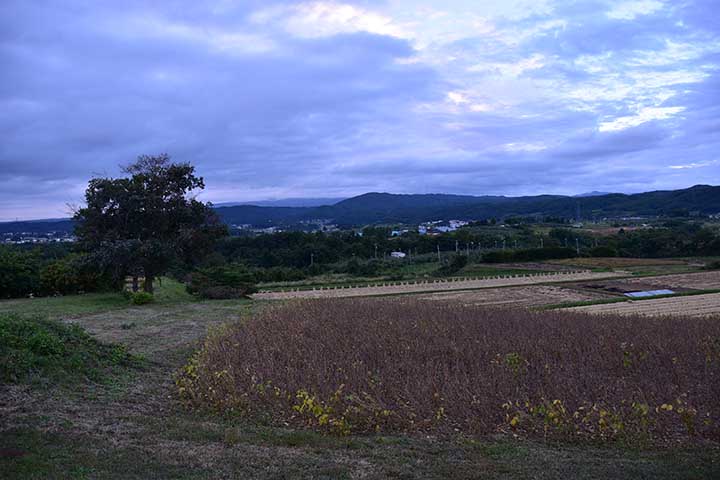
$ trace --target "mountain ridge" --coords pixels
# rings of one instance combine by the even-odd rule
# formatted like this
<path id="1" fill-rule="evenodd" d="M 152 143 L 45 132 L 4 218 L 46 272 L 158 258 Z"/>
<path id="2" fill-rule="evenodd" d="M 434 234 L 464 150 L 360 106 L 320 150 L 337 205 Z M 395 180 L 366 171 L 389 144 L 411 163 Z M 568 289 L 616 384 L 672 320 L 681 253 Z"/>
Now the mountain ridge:
<path id="1" fill-rule="evenodd" d="M 386 223 L 418 223 L 424 221 L 445 219 L 476 220 L 520 215 L 525 216 L 551 216 L 567 218 L 595 218 L 633 216 L 670 216 L 685 215 L 695 212 L 706 215 L 720 213 L 720 186 L 696 185 L 685 189 L 673 190 L 661 190 L 632 194 L 615 193 L 587 196 L 540 195 L 515 197 L 486 195 L 480 196 L 445 194 L 394 194 L 382 192 L 370 192 L 342 200 L 334 204 L 308 207 L 243 205 L 213 207 L 226 224 L 248 224 L 260 227 L 287 225 L 321 219 L 345 226 L 351 226 Z M 72 231 L 73 219 L 48 219 L 44 221 L 25 221 L 0 223 L 0 233 L 11 232 Z"/>

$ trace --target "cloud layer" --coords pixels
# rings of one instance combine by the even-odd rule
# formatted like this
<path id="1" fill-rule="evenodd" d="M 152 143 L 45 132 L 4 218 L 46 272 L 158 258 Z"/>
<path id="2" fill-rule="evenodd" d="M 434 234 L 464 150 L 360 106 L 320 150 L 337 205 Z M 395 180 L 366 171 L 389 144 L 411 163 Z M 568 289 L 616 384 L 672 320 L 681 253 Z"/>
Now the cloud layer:
<path id="1" fill-rule="evenodd" d="M 546 0 L 450 1 L 275 1 L 189 0 L 104 2 L 4 0 L 0 10 L 0 220 L 66 215 L 66 203 L 79 203 L 88 178 L 95 174 L 115 175 L 138 155 L 167 152 L 177 160 L 194 162 L 209 185 L 202 197 L 217 202 L 285 197 L 344 196 L 371 191 L 494 194 L 577 193 L 584 191 L 640 191 L 714 183 L 720 178 L 720 24 L 712 1 L 596 0 L 573 2 Z"/>

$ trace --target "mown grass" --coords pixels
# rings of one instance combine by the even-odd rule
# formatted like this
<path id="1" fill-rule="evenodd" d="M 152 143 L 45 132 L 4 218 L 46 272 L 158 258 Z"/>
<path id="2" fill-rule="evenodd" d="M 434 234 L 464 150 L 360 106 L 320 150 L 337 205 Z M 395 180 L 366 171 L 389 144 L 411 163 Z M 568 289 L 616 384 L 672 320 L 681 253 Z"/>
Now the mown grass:
<path id="1" fill-rule="evenodd" d="M 103 293 L 92 293 L 73 295 L 5 300 L 0 301 L 0 313 L 14 313 L 22 315 L 30 315 L 38 317 L 55 318 L 66 316 L 74 316 L 112 311 L 124 309 L 129 307 L 129 301 L 118 292 L 107 292 Z M 157 285 L 155 296 L 155 305 L 166 306 L 195 301 L 193 297 L 186 292 L 183 284 L 169 278 L 163 278 L 162 283 Z"/>

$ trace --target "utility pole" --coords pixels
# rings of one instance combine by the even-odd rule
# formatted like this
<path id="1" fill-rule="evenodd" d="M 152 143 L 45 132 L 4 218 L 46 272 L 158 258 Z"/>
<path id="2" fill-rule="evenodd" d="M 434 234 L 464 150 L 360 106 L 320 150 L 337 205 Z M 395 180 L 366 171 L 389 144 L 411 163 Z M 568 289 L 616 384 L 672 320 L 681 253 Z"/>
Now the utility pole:
<path id="1" fill-rule="evenodd" d="M 437 251 L 438 261 L 441 262 L 440 249 L 440 247 L 438 243 L 437 246 Z"/>
<path id="2" fill-rule="evenodd" d="M 580 239 L 576 238 L 576 251 L 578 255 L 580 255 L 580 251 L 579 240 Z"/>

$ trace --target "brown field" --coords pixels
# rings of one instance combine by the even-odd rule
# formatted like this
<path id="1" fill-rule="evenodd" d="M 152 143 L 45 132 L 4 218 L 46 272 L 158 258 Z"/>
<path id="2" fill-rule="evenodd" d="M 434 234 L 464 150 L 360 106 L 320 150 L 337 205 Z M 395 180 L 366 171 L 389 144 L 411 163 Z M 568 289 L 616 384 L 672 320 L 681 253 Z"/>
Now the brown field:
<path id="1" fill-rule="evenodd" d="M 275 300 L 310 298 L 333 298 L 396 295 L 443 291 L 451 291 L 481 289 L 491 288 L 578 281 L 596 280 L 620 277 L 621 273 L 580 271 L 582 272 L 556 273 L 514 276 L 502 276 L 489 278 L 444 280 L 420 282 L 406 282 L 399 284 L 381 284 L 363 287 L 311 289 L 279 292 L 261 292 L 253 296 L 254 299 Z"/>
<path id="2" fill-rule="evenodd" d="M 562 303 L 595 300 L 611 297 L 603 293 L 577 290 L 554 285 L 531 285 L 533 286 L 513 287 L 494 289 L 486 289 L 465 291 L 434 293 L 420 296 L 420 300 L 445 301 L 468 306 L 475 305 L 528 307 Z"/>
<path id="3" fill-rule="evenodd" d="M 595 314 L 610 315 L 618 314 L 623 315 L 664 316 L 701 316 L 720 315 L 720 293 L 652 299 L 646 300 L 575 307 L 566 309 L 570 311 Z"/>
<path id="4" fill-rule="evenodd" d="M 693 273 L 677 274 L 648 277 L 643 278 L 642 281 L 667 288 L 702 290 L 720 288 L 720 269 L 713 271 L 709 271 Z M 632 282 L 632 279 L 616 280 L 617 283 L 623 283 Z"/>
<path id="5" fill-rule="evenodd" d="M 661 265 L 688 265 L 687 261 L 675 259 L 643 259 L 639 258 L 607 257 L 603 258 L 599 257 L 597 258 L 577 258 L 558 260 L 553 260 L 546 263 L 552 264 L 578 266 L 588 268 L 620 268 Z"/>
<path id="6" fill-rule="evenodd" d="M 502 432 L 547 438 L 607 440 L 611 439 L 673 441 L 688 438 L 718 440 L 720 351 L 715 340 L 720 334 L 720 323 L 711 318 L 692 319 L 682 316 L 644 319 L 611 314 L 601 319 L 576 312 L 493 309 L 416 301 L 413 297 L 377 299 L 336 299 L 292 302 L 264 310 L 255 317 L 211 335 L 178 380 L 179 394 L 191 407 L 262 419 L 269 422 L 345 435 L 353 433 L 492 434 Z"/>

